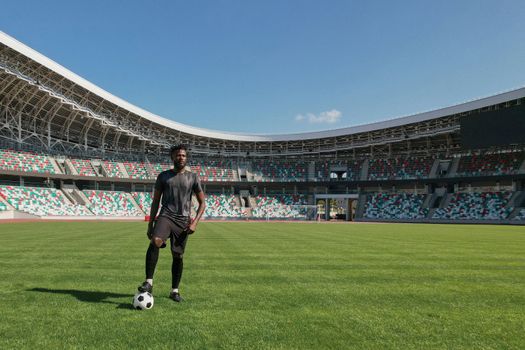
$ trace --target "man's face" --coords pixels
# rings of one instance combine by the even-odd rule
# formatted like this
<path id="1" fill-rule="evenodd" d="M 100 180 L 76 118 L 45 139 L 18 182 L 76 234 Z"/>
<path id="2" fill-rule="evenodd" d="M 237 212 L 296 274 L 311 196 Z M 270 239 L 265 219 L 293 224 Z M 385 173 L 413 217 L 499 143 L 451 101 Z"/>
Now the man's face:
<path id="1" fill-rule="evenodd" d="M 181 150 L 174 151 L 171 156 L 174 163 L 174 166 L 179 169 L 181 169 L 185 167 L 187 162 L 187 156 L 186 151 L 181 149 Z"/>

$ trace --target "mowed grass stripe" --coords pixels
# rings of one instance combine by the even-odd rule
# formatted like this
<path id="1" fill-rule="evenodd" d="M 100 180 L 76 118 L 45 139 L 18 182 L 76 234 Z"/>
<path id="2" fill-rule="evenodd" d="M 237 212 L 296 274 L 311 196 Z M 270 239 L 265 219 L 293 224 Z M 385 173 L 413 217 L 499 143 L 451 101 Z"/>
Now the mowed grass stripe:
<path id="1" fill-rule="evenodd" d="M 0 315 L 0 349 L 50 347 L 118 349 L 141 347 L 154 348 L 251 348 L 286 349 L 324 348 L 407 349 L 436 348 L 524 348 L 525 302 L 525 228 L 504 226 L 390 224 L 363 224 L 355 225 L 260 223 L 202 223 L 188 244 L 181 290 L 187 301 L 177 305 L 167 298 L 171 281 L 169 250 L 162 250 L 155 278 L 155 306 L 151 311 L 141 312 L 130 309 L 131 298 L 143 277 L 146 240 L 144 223 L 25 223 L 0 225 L 0 294 L 3 300 Z"/>

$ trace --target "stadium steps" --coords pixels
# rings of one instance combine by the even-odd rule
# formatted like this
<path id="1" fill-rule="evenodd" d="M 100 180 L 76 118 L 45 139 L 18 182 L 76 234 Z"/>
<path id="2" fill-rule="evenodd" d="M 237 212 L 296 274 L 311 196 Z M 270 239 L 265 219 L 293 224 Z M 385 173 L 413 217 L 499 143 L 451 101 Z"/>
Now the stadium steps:
<path id="1" fill-rule="evenodd" d="M 434 214 L 437 209 L 438 208 L 429 208 L 428 215 L 427 213 L 426 219 L 432 219 L 432 218 Z"/>
<path id="2" fill-rule="evenodd" d="M 72 191 L 71 189 L 63 188 L 61 189 L 64 195 L 64 197 L 72 203 L 75 204 L 79 204 L 72 195 Z"/>
<path id="3" fill-rule="evenodd" d="M 90 162 L 92 167 L 97 175 L 97 176 L 104 177 L 105 175 L 101 160 L 99 159 L 91 159 Z"/>
<path id="4" fill-rule="evenodd" d="M 505 208 L 512 208 L 516 207 L 517 199 L 522 195 L 522 191 L 515 191 L 517 192 L 513 192 L 506 205 L 505 204 Z M 519 202 L 518 204 L 520 204 Z"/>
<path id="5" fill-rule="evenodd" d="M 91 159 L 89 162 L 94 171 L 96 175 L 101 177 L 102 175 L 100 169 L 100 161 L 95 160 Z M 98 164 L 98 166 L 95 165 Z"/>
<path id="6" fill-rule="evenodd" d="M 66 158 L 64 162 L 66 168 L 69 173 L 75 175 L 79 175 L 78 171 L 76 169 L 72 163 L 70 159 Z"/>
<path id="7" fill-rule="evenodd" d="M 432 202 L 433 204 L 434 196 L 437 194 L 429 194 L 427 195 L 426 196 L 424 202 L 423 200 L 422 208 L 429 208 L 431 204 Z"/>
<path id="8" fill-rule="evenodd" d="M 139 213 L 144 213 L 146 216 L 146 214 L 142 209 L 135 199 L 136 198 L 133 198 L 132 194 L 128 192 L 123 192 L 124 196 L 131 202 L 134 207 Z M 121 164 L 120 162 L 119 164 Z"/>
<path id="9" fill-rule="evenodd" d="M 81 191 L 77 188 L 75 187 L 72 192 L 72 194 L 77 200 L 79 204 L 84 205 L 90 204 L 90 202 L 86 195 Z"/>
<path id="10" fill-rule="evenodd" d="M 360 177 L 359 180 L 366 181 L 368 177 L 368 173 L 369 163 L 368 159 L 365 159 L 362 164 L 361 169 Z M 365 200 L 366 202 L 366 199 Z M 364 210 L 364 207 L 363 208 Z"/>
<path id="11" fill-rule="evenodd" d="M 255 175 L 252 168 L 251 162 L 246 162 L 245 170 L 246 172 L 246 180 L 249 181 L 255 181 Z"/>
<path id="12" fill-rule="evenodd" d="M 437 172 L 439 168 L 440 161 L 439 159 L 435 159 L 432 166 L 428 176 L 430 178 L 437 178 Z"/>
<path id="13" fill-rule="evenodd" d="M 456 176 L 459 165 L 460 159 L 458 156 L 457 158 L 453 158 L 448 172 L 447 177 L 454 177 Z"/>
<path id="14" fill-rule="evenodd" d="M 80 205 L 85 207 L 86 211 L 87 211 L 92 214 L 95 214 L 85 205 L 89 202 L 86 196 L 74 185 L 64 185 L 61 189 L 65 197 L 66 198 L 74 205 Z"/>
<path id="15" fill-rule="evenodd" d="M 239 181 L 240 177 L 239 176 L 239 171 L 237 166 L 233 166 L 231 167 L 232 169 L 232 175 L 233 175 L 232 177 L 233 181 Z"/>
<path id="16" fill-rule="evenodd" d="M 55 159 L 56 163 L 60 169 L 62 174 L 69 174 L 71 173 L 67 171 L 65 164 L 65 156 L 56 156 Z"/>
<path id="17" fill-rule="evenodd" d="M 511 212 L 507 218 L 507 220 L 513 220 L 520 212 L 523 208 L 521 207 L 515 207 L 512 212 Z"/>
<path id="18" fill-rule="evenodd" d="M 367 201 L 367 199 L 368 199 L 366 194 L 360 194 L 359 196 L 355 214 L 355 217 L 359 219 L 362 219 L 364 214 Z"/>
<path id="19" fill-rule="evenodd" d="M 123 163 L 121 162 L 117 162 L 118 167 L 120 171 L 123 176 L 123 178 L 131 178 L 131 177 L 127 171 Z"/>
<path id="20" fill-rule="evenodd" d="M 107 170 L 105 164 L 101 161 L 99 161 L 100 166 L 101 174 L 103 177 L 110 177 L 109 172 L 108 168 Z"/>
<path id="21" fill-rule="evenodd" d="M 238 195 L 235 195 L 233 198 L 233 202 L 234 206 L 241 207 L 242 205 L 241 206 L 241 201 Z"/>
<path id="22" fill-rule="evenodd" d="M 525 158 L 522 162 L 520 167 L 519 168 L 518 173 L 525 173 Z"/>
<path id="23" fill-rule="evenodd" d="M 63 174 L 63 173 L 57 163 L 56 159 L 54 157 L 48 156 L 49 161 L 51 165 L 52 165 L 54 169 L 56 174 Z"/>
<path id="24" fill-rule="evenodd" d="M 250 208 L 254 208 L 258 206 L 257 205 L 255 200 L 256 199 L 250 196 L 248 197 L 249 201 L 249 206 Z"/>
<path id="25" fill-rule="evenodd" d="M 148 173 L 150 178 L 155 179 L 157 175 L 156 175 L 157 173 L 154 168 L 151 164 L 149 160 L 146 157 L 146 161 L 144 162 L 146 169 L 147 173 Z"/>
<path id="26" fill-rule="evenodd" d="M 316 170 L 315 172 L 316 166 L 314 161 L 312 161 L 308 163 L 307 180 L 308 181 L 315 181 L 316 177 Z"/>
<path id="27" fill-rule="evenodd" d="M 452 195 L 448 193 L 447 193 L 442 197 L 444 197 L 439 206 L 439 208 L 443 208 L 448 207 L 451 201 L 452 197 Z"/>
<path id="28" fill-rule="evenodd" d="M 60 191 L 64 195 L 63 198 L 64 203 L 71 205 L 74 204 L 78 204 L 68 196 L 64 193 L 66 192 L 64 191 L 60 189 L 61 190 L 57 190 L 57 192 Z"/>
<path id="29" fill-rule="evenodd" d="M 515 191 L 509 200 L 508 205 L 508 207 L 522 207 L 524 206 L 525 198 L 525 191 Z"/>
<path id="30" fill-rule="evenodd" d="M 0 195 L 0 203 L 1 203 L 6 207 L 8 211 L 15 210 L 16 210 L 7 200 Z"/>

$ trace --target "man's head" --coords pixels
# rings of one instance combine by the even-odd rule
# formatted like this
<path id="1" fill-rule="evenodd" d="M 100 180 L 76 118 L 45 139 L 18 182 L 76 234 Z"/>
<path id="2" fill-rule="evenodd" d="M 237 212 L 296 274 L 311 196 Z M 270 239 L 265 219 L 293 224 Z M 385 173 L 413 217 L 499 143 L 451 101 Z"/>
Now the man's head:
<path id="1" fill-rule="evenodd" d="M 170 155 L 176 169 L 179 170 L 183 169 L 186 166 L 187 162 L 187 150 L 186 146 L 182 145 L 177 145 L 170 148 Z"/>

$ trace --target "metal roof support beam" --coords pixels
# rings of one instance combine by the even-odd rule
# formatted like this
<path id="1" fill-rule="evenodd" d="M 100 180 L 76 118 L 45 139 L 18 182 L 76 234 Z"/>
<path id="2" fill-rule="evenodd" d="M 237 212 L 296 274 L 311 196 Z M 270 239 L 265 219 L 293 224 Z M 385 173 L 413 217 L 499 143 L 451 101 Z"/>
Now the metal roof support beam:
<path id="1" fill-rule="evenodd" d="M 87 152 L 88 146 L 88 134 L 91 127 L 94 122 L 94 119 L 89 119 L 87 123 L 81 132 L 81 138 L 85 139 L 84 140 L 84 148 Z"/>

